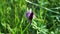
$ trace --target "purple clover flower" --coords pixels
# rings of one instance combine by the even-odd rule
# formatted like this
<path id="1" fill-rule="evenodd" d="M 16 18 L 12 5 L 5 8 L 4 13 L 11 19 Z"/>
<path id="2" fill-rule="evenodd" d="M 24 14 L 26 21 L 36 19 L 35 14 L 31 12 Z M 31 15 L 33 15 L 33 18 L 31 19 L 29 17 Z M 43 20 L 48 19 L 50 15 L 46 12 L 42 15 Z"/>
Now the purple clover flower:
<path id="1" fill-rule="evenodd" d="M 34 15 L 32 11 L 28 10 L 26 14 L 26 17 L 30 20 L 34 19 L 33 18 L 33 14 Z"/>

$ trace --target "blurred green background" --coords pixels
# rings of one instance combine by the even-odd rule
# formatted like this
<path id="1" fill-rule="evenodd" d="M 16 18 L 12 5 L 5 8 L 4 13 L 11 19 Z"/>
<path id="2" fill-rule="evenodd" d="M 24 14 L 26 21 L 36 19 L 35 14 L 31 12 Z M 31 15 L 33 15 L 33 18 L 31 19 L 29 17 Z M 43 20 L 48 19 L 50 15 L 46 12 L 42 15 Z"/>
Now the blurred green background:
<path id="1" fill-rule="evenodd" d="M 60 0 L 0 0 L 0 34 L 60 34 Z M 32 19 L 32 23 L 30 25 L 29 22 L 26 16 L 27 9 L 33 9 L 31 10 L 35 13 L 33 14 L 37 17 L 34 19 Z"/>

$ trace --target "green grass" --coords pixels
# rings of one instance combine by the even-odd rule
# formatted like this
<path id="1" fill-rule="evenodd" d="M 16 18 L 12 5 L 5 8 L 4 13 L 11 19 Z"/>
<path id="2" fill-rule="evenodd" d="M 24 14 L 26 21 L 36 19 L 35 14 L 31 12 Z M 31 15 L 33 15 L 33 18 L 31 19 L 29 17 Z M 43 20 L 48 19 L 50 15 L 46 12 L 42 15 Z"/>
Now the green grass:
<path id="1" fill-rule="evenodd" d="M 0 34 L 60 34 L 60 0 L 0 0 Z M 26 16 L 27 9 L 33 9 L 31 10 L 35 13 L 33 14 L 37 17 L 34 19 L 32 19 L 32 21 L 31 25 L 27 17 Z M 47 27 L 47 24 L 49 26 Z M 49 28 L 50 29 L 46 29 L 48 28 Z M 52 24 L 54 25 L 51 25 Z"/>

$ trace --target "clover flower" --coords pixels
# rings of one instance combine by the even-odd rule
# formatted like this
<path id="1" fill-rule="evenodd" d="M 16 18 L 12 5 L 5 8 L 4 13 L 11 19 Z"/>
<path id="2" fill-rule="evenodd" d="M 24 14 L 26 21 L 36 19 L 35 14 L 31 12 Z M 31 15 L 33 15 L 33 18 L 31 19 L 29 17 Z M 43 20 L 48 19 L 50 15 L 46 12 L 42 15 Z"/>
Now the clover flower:
<path id="1" fill-rule="evenodd" d="M 30 10 L 28 10 L 26 14 L 26 17 L 30 20 L 34 19 L 33 18 L 34 13 Z"/>

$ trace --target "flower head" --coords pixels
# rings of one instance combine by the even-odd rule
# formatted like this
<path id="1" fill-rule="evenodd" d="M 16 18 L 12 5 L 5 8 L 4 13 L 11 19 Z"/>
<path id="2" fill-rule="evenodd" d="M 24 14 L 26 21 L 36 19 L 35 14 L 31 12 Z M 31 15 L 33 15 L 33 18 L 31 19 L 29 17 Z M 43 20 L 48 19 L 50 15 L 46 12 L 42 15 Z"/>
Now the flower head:
<path id="1" fill-rule="evenodd" d="M 26 17 L 30 20 L 34 19 L 33 18 L 34 13 L 30 10 L 28 10 L 26 14 Z"/>

